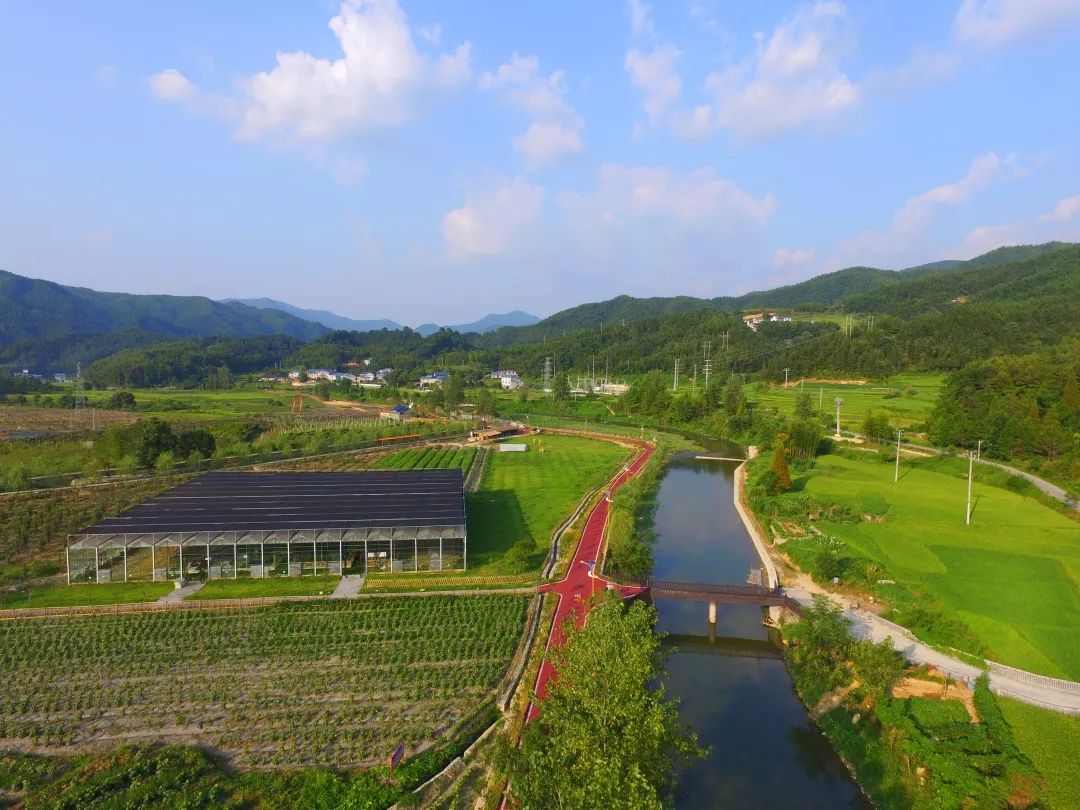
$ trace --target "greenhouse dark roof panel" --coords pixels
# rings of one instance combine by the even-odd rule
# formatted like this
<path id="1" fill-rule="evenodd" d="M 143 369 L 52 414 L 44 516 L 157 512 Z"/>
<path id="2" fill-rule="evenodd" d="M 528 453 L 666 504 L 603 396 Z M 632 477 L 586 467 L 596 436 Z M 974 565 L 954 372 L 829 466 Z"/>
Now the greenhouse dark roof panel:
<path id="1" fill-rule="evenodd" d="M 211 472 L 169 490 L 115 516 L 79 531 L 77 535 L 148 533 L 342 529 L 461 526 L 465 524 L 462 470 L 454 468 L 399 471 L 372 471 L 329 473 Z"/>

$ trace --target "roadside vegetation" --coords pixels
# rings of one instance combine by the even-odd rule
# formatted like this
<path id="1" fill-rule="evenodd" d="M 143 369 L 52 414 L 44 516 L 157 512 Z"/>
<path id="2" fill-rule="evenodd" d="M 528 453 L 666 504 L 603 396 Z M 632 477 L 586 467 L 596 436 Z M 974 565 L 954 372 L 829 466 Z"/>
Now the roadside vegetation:
<path id="1" fill-rule="evenodd" d="M 1022 752 L 984 678 L 975 683 L 973 693 L 931 672 L 915 671 L 906 674 L 931 687 L 930 696 L 894 697 L 894 689 L 905 675 L 904 659 L 888 645 L 852 640 L 840 609 L 820 597 L 797 622 L 784 628 L 787 663 L 798 691 L 838 753 L 848 762 L 875 805 L 883 810 L 929 810 L 933 808 L 989 807 L 1041 808 L 1045 789 L 1044 776 Z M 971 716 L 964 700 L 969 701 L 976 716 Z"/>
<path id="2" fill-rule="evenodd" d="M 567 623 L 565 642 L 550 653 L 557 673 L 540 705 L 540 716 L 524 728 L 520 747 L 505 745 L 500 762 L 509 776 L 511 794 L 523 807 L 610 808 L 642 809 L 669 807 L 680 765 L 702 753 L 692 733 L 680 723 L 677 705 L 665 696 L 662 684 L 663 670 L 659 636 L 654 633 L 655 609 L 637 601 L 627 607 L 616 597 L 608 595 L 590 611 L 588 623 L 579 629 Z"/>

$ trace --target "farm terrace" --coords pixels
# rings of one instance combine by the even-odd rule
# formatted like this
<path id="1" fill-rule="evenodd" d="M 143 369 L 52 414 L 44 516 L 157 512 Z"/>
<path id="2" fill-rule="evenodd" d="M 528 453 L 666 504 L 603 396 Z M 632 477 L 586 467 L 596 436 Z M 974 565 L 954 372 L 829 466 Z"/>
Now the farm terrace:
<path id="1" fill-rule="evenodd" d="M 346 472 L 210 472 L 74 534 L 66 547 L 69 582 L 103 582 L 313 575 L 465 569 L 467 540 L 462 469 L 443 469 Z"/>

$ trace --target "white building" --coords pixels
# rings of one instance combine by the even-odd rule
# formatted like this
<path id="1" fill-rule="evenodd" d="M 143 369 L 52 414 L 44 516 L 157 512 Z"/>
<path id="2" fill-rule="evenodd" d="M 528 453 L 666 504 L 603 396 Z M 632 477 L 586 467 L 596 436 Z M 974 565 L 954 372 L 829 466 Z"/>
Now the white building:
<path id="1" fill-rule="evenodd" d="M 510 372 L 499 377 L 502 390 L 516 390 L 525 386 L 525 383 L 516 373 Z"/>

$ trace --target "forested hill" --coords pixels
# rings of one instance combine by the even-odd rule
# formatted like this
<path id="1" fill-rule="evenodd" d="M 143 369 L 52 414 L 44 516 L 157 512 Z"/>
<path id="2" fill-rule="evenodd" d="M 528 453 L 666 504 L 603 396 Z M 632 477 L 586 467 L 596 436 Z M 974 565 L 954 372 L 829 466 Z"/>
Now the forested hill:
<path id="1" fill-rule="evenodd" d="M 942 261 L 896 271 L 865 267 L 852 267 L 820 275 L 805 281 L 769 290 L 751 292 L 737 297 L 726 296 L 709 299 L 702 299 L 686 296 L 639 298 L 623 295 L 606 301 L 584 304 L 556 313 L 533 326 L 501 329 L 488 335 L 484 345 L 500 345 L 546 339 L 563 331 L 661 316 L 706 308 L 726 312 L 742 312 L 752 308 L 816 309 L 831 308 L 846 312 L 865 312 L 867 306 L 856 297 L 876 293 L 886 299 L 896 287 L 915 279 L 944 279 L 978 269 L 1007 265 L 1053 253 L 1071 247 L 1067 243 L 1051 242 L 1047 244 L 1003 247 L 967 261 Z"/>
<path id="2" fill-rule="evenodd" d="M 217 335 L 242 337 L 273 334 L 284 334 L 304 341 L 328 333 L 327 328 L 279 311 L 259 309 L 238 304 L 226 304 L 195 296 L 141 295 L 102 292 L 19 276 L 0 270 L 0 348 L 26 341 L 46 341 L 82 334 L 136 330 L 155 335 L 176 337 Z"/>

